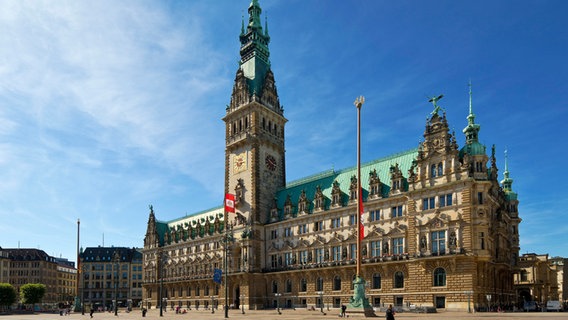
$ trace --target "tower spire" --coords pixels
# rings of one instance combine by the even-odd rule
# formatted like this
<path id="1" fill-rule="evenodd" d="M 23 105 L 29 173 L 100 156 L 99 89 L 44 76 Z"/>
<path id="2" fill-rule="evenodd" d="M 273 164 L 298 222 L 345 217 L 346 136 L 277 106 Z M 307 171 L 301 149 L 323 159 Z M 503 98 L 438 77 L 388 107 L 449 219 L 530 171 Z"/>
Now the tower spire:
<path id="1" fill-rule="evenodd" d="M 475 123 L 475 114 L 473 113 L 472 100 L 471 80 L 468 85 L 469 87 L 469 113 L 467 117 L 468 125 L 462 130 L 466 136 L 466 145 L 470 145 L 478 142 L 478 134 L 480 129 L 480 125 Z"/>
<path id="2" fill-rule="evenodd" d="M 510 174 L 508 170 L 508 152 L 509 151 L 505 150 L 505 163 L 504 178 L 501 182 L 503 189 L 506 193 L 511 192 L 512 192 L 512 187 L 513 179 L 510 178 Z"/>
<path id="3" fill-rule="evenodd" d="M 241 32 L 240 39 L 241 45 L 240 54 L 241 58 L 240 63 L 240 68 L 243 72 L 248 84 L 249 94 L 261 94 L 265 78 L 267 73 L 270 69 L 269 52 L 268 46 L 270 39 L 267 30 L 263 33 L 260 17 L 262 10 L 257 0 L 252 0 L 248 9 L 249 16 L 248 23 L 245 30 L 244 25 L 244 21 L 241 27 Z M 267 22 L 264 27 L 267 28 Z"/>

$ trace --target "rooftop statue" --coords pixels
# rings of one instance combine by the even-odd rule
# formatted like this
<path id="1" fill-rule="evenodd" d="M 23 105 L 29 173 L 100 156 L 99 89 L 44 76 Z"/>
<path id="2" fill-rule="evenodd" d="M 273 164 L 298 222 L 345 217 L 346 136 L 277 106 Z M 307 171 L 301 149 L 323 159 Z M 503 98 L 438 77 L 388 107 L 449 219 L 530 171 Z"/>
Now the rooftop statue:
<path id="1" fill-rule="evenodd" d="M 431 113 L 433 115 L 437 115 L 439 110 L 443 110 L 437 103 L 439 100 L 443 98 L 443 94 L 440 95 L 436 97 L 430 97 L 429 102 L 433 103 L 434 109 Z"/>

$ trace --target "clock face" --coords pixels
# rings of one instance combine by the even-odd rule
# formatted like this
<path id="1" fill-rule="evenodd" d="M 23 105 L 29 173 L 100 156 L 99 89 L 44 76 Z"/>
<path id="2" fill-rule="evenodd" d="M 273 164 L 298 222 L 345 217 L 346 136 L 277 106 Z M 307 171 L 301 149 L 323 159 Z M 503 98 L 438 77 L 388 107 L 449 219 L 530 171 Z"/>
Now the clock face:
<path id="1" fill-rule="evenodd" d="M 273 156 L 269 155 L 267 155 L 265 159 L 265 163 L 267 167 L 270 171 L 275 171 L 277 167 L 276 160 Z"/>
<path id="2" fill-rule="evenodd" d="M 235 155 L 233 162 L 234 167 L 233 169 L 234 173 L 237 173 L 246 170 L 247 166 L 246 159 L 246 153 L 242 153 L 242 154 Z"/>

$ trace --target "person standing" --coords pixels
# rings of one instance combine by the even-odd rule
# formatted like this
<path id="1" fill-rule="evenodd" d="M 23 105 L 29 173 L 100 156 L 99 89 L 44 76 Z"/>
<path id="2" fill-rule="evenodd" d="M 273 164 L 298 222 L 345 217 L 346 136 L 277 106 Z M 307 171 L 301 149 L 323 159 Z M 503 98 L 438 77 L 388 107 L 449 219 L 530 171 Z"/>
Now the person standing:
<path id="1" fill-rule="evenodd" d="M 395 310 L 394 312 L 393 307 L 391 303 L 386 311 L 386 320 L 395 320 L 394 314 L 395 316 Z"/>

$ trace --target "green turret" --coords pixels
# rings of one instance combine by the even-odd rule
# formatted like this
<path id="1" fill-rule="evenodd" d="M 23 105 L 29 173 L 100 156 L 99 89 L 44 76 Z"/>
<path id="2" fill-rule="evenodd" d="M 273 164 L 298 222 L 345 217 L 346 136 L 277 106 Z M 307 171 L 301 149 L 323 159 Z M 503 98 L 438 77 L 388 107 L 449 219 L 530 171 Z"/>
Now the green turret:
<path id="1" fill-rule="evenodd" d="M 466 153 L 471 156 L 478 155 L 486 155 L 486 147 L 478 141 L 478 137 L 480 125 L 475 123 L 475 115 L 472 110 L 472 98 L 471 83 L 469 83 L 469 113 L 467 117 L 468 124 L 463 130 L 464 135 L 465 133 L 466 141 L 464 147 L 460 151 L 460 158 Z"/>
<path id="2" fill-rule="evenodd" d="M 501 182 L 503 190 L 507 196 L 508 200 L 515 200 L 517 196 L 517 195 L 514 191 L 513 193 L 512 187 L 513 179 L 510 178 L 510 174 L 508 170 L 508 154 L 506 149 L 505 151 L 505 165 L 504 178 Z"/>

